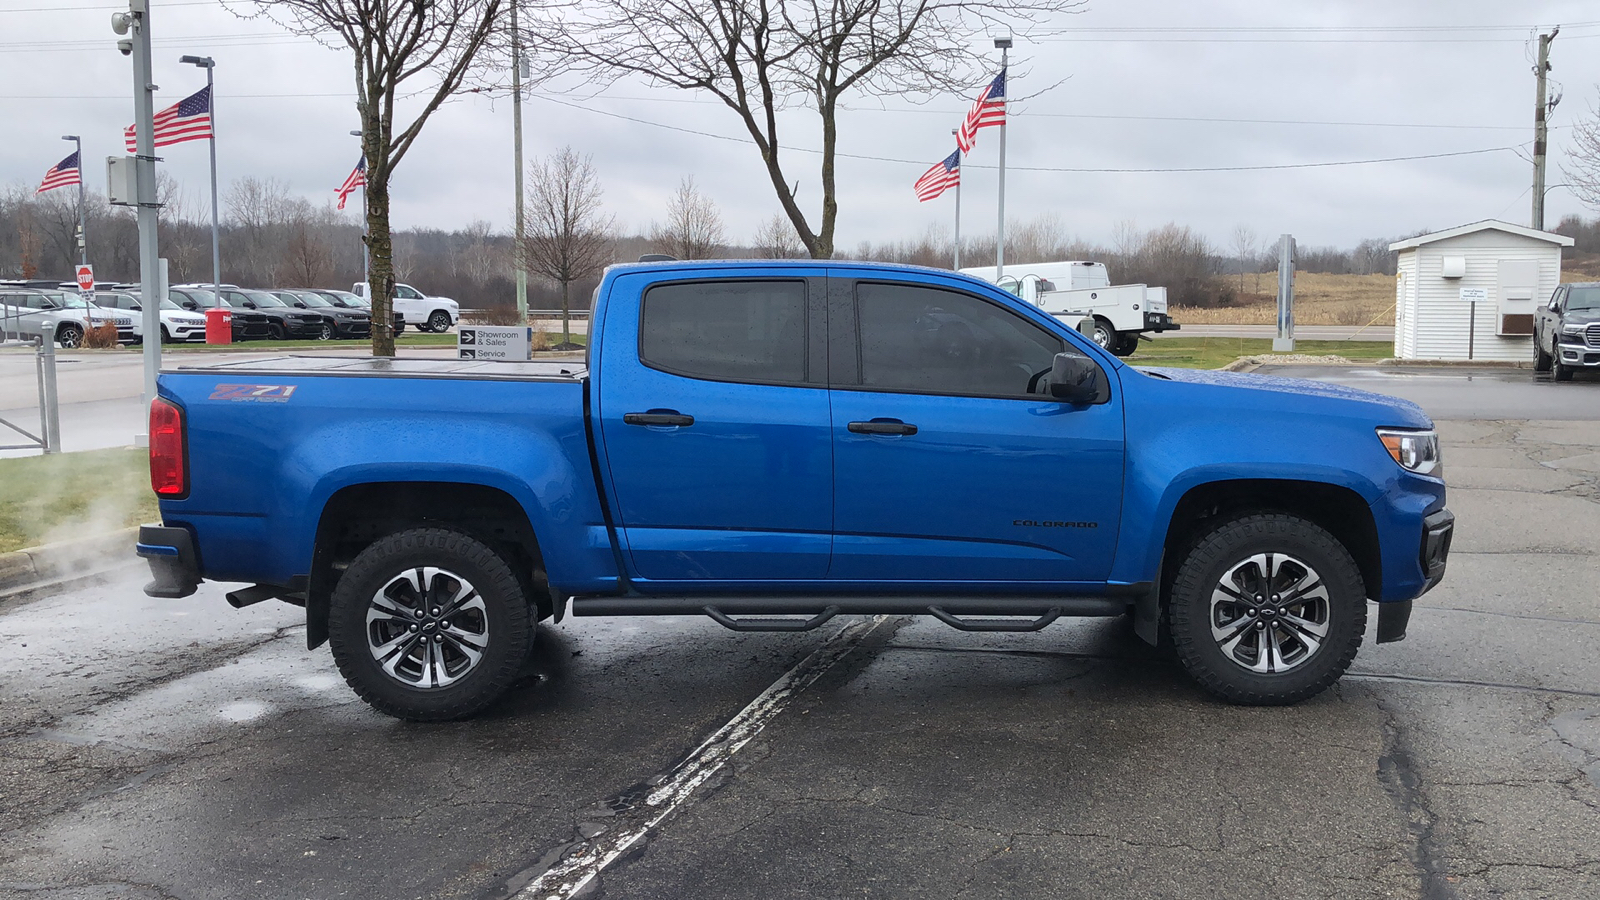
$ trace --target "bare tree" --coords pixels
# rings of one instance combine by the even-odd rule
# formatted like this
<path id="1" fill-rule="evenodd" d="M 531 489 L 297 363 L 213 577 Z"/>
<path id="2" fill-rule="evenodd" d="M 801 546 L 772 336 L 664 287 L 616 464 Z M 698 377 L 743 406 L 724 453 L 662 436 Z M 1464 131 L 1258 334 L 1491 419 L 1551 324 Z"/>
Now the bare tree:
<path id="1" fill-rule="evenodd" d="M 952 91 L 971 93 L 985 64 L 972 35 L 989 30 L 1005 32 L 1079 7 L 1080 0 L 592 0 L 559 7 L 531 28 L 530 44 L 559 64 L 604 82 L 633 74 L 670 87 L 707 92 L 735 113 L 758 150 L 783 210 L 812 258 L 832 257 L 838 211 L 835 170 L 839 137 L 836 111 L 850 95 L 922 97 Z M 819 114 L 821 212 L 813 223 L 799 205 L 785 161 L 778 111 L 801 106 Z"/>
<path id="2" fill-rule="evenodd" d="M 1562 166 L 1563 173 L 1574 194 L 1586 205 L 1593 209 L 1600 209 L 1600 106 L 1591 103 L 1587 117 L 1579 117 L 1572 125 L 1567 153 L 1567 160 Z"/>
<path id="3" fill-rule="evenodd" d="M 375 356 L 395 355 L 391 315 L 394 282 L 389 186 L 393 171 L 413 145 L 430 116 L 460 88 L 496 29 L 510 0 L 247 0 L 259 11 L 295 33 L 325 40 L 334 35 L 354 52 L 357 98 L 366 163 L 367 239 L 370 252 L 369 288 L 373 308 L 372 351 Z M 403 85 L 407 94 L 420 94 L 421 107 L 409 121 L 396 109 Z M 413 79 L 431 79 L 433 83 L 415 89 Z"/>
<path id="4" fill-rule="evenodd" d="M 754 237 L 754 247 L 761 257 L 775 259 L 788 259 L 798 257 L 805 251 L 790 223 L 780 214 L 775 214 L 759 227 Z"/>
<path id="5" fill-rule="evenodd" d="M 720 213 L 714 202 L 699 191 L 692 176 L 684 176 L 678 189 L 668 201 L 666 220 L 651 226 L 651 242 L 659 251 L 681 259 L 708 259 L 724 244 L 724 229 Z"/>
<path id="6" fill-rule="evenodd" d="M 525 209 L 525 236 L 518 250 L 526 269 L 559 284 L 563 318 L 563 340 L 557 349 L 573 349 L 570 328 L 570 284 L 598 273 L 611 258 L 613 221 L 601 211 L 603 190 L 589 155 L 579 155 L 569 146 L 549 157 L 529 164 L 528 197 Z"/>
<path id="7" fill-rule="evenodd" d="M 1245 276 L 1247 266 L 1253 268 L 1259 268 L 1256 257 L 1258 240 L 1255 230 L 1246 224 L 1241 223 L 1235 226 L 1231 236 L 1232 248 L 1235 252 L 1239 268 L 1239 290 L 1241 294 L 1245 291 Z"/>

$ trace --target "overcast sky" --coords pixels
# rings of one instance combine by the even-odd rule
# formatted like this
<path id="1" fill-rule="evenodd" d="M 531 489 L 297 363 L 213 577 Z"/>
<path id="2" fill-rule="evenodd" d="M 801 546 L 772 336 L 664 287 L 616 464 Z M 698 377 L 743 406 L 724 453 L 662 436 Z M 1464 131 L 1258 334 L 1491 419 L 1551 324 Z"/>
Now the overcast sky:
<path id="1" fill-rule="evenodd" d="M 1008 142 L 1008 220 L 1057 213 L 1070 234 L 1107 244 L 1118 222 L 1189 224 L 1224 249 L 1236 224 L 1247 224 L 1264 238 L 1290 231 L 1304 245 L 1338 245 L 1492 218 L 1528 224 L 1535 29 L 1562 24 L 1552 55 L 1554 86 L 1566 95 L 1552 117 L 1550 184 L 1560 183 L 1569 124 L 1593 113 L 1600 70 L 1600 8 L 1581 2 L 1326 0 L 1313 4 L 1233 0 L 1091 0 L 1055 40 L 1017 42 L 1011 94 L 1023 97 L 1062 84 L 1013 107 Z M 240 176 L 276 177 L 319 204 L 330 198 L 358 158 L 351 54 L 287 35 L 269 21 L 239 19 L 214 0 L 152 0 L 158 109 L 204 86 L 203 71 L 176 63 L 183 53 L 216 58 L 219 169 L 223 187 Z M 594 157 L 610 209 L 628 229 L 647 229 L 682 176 L 690 173 L 723 211 L 730 237 L 748 236 L 779 207 L 753 147 L 622 118 L 735 137 L 741 129 L 733 114 L 703 96 L 624 81 L 600 94 L 533 95 L 524 107 L 526 153 L 538 157 L 568 144 Z M 108 22 L 115 0 L 0 0 L 0 106 L 8 133 L 0 145 L 0 181 L 32 186 L 71 149 L 58 136 L 82 134 L 90 189 L 104 191 L 104 156 L 121 153 L 121 129 L 132 120 L 130 62 L 116 51 Z M 909 239 L 954 221 L 950 196 L 918 204 L 910 186 L 924 169 L 953 150 L 951 134 L 970 100 L 951 96 L 916 105 L 859 96 L 841 120 L 841 152 L 915 162 L 840 160 L 840 256 L 860 243 Z M 470 96 L 439 112 L 397 173 L 393 189 L 395 225 L 454 228 L 482 218 L 508 231 L 513 200 L 510 101 Z M 986 128 L 967 164 L 963 200 L 964 234 L 994 233 L 996 130 Z M 181 182 L 194 209 L 209 203 L 206 147 L 199 141 L 165 149 L 163 166 Z M 1515 146 L 1524 149 L 1401 162 L 1256 171 L 1092 173 L 1032 169 L 1140 169 L 1287 165 L 1443 154 Z M 815 156 L 790 154 L 803 206 L 814 212 L 820 204 Z M 795 116 L 786 141 L 794 149 L 818 147 L 815 119 Z M 1547 225 L 1582 208 L 1564 188 L 1549 192 Z"/>

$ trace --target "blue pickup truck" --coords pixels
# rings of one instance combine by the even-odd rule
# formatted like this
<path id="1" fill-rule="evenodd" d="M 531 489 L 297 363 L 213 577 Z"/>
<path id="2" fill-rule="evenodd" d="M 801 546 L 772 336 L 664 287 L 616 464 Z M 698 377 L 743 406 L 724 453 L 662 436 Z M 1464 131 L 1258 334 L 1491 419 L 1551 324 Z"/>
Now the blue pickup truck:
<path id="1" fill-rule="evenodd" d="M 309 648 L 327 642 L 348 684 L 375 709 L 414 721 L 465 718 L 495 701 L 524 665 L 538 620 L 576 616 L 702 615 L 741 631 L 813 629 L 837 614 L 927 614 L 967 631 L 1037 630 L 1062 616 L 1130 616 L 1140 637 L 1169 647 L 1201 687 L 1235 704 L 1288 704 L 1317 694 L 1341 677 L 1365 637 L 1369 599 L 1377 602 L 1377 642 L 1403 638 L 1413 601 L 1443 577 L 1453 526 L 1433 424 L 1415 404 L 1306 380 L 1130 367 L 1067 325 L 987 283 L 946 271 L 848 262 L 737 261 L 622 265 L 608 270 L 596 292 L 587 360 L 567 363 L 313 357 L 229 363 L 164 371 L 150 415 L 151 471 L 163 523 L 141 528 L 138 550 L 152 568 L 151 596 L 186 597 L 204 579 L 249 584 L 227 595 L 234 607 L 274 598 L 305 607 Z"/>

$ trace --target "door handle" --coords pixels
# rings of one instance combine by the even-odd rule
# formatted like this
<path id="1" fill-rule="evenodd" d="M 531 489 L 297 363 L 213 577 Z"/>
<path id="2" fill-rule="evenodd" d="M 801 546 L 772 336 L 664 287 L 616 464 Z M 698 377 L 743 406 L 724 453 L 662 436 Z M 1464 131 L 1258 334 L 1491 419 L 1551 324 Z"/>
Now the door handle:
<path id="1" fill-rule="evenodd" d="M 915 435 L 918 431 L 917 426 L 893 419 L 875 419 L 868 421 L 857 421 L 848 423 L 847 428 L 850 433 L 878 435 Z"/>
<path id="2" fill-rule="evenodd" d="M 653 410 L 645 413 L 628 413 L 623 416 L 623 421 L 627 424 L 645 426 L 691 426 L 694 422 L 693 416 L 681 414 L 671 410 Z"/>

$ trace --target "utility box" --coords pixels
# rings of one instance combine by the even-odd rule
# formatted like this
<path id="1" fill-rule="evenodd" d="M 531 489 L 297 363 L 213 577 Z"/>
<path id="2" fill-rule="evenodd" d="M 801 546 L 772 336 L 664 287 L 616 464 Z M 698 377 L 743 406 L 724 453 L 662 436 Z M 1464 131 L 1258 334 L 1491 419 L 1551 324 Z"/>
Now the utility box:
<path id="1" fill-rule="evenodd" d="M 135 166 L 136 161 L 134 157 L 107 157 L 107 192 L 108 202 L 114 205 L 129 206 L 138 206 L 137 178 Z"/>
<path id="2" fill-rule="evenodd" d="M 1402 359 L 1532 361 L 1531 336 L 1535 306 L 1547 301 L 1560 281 L 1562 248 L 1574 245 L 1573 238 L 1494 220 L 1487 220 L 1394 243 L 1388 247 L 1397 253 L 1395 356 Z"/>

